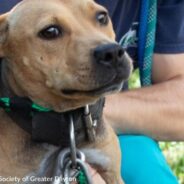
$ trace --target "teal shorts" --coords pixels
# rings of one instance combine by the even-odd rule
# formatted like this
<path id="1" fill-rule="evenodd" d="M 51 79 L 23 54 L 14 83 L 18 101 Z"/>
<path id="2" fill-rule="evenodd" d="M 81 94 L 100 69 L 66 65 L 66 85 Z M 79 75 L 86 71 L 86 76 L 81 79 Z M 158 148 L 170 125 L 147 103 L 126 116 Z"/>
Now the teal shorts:
<path id="1" fill-rule="evenodd" d="M 164 157 L 157 143 L 152 139 L 145 136 L 142 136 L 120 135 L 119 138 L 122 154 L 122 164 L 121 162 L 122 167 L 121 170 L 122 176 L 125 182 L 125 184 L 178 184 L 178 182 L 176 178 L 173 174 Z"/>

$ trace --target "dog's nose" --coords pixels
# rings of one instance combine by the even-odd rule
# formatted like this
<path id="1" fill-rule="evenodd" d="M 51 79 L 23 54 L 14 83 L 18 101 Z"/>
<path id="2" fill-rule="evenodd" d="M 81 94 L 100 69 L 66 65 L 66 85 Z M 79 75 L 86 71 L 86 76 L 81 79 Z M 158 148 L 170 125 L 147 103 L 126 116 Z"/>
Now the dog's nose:
<path id="1" fill-rule="evenodd" d="M 124 54 L 124 50 L 123 49 L 120 45 L 116 44 L 104 44 L 102 45 L 101 45 L 95 48 L 93 54 L 94 58 L 96 62 L 105 66 L 111 67 L 112 66 L 117 66 L 118 63 L 121 62 Z"/>

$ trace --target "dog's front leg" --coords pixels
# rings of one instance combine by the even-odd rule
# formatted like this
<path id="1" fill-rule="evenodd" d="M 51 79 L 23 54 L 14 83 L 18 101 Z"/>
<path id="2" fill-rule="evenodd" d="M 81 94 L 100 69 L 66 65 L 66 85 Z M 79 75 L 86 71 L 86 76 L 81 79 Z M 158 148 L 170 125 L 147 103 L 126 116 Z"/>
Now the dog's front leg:
<path id="1" fill-rule="evenodd" d="M 83 149 L 84 154 L 85 152 L 87 162 L 93 166 L 106 182 L 108 184 L 124 184 L 123 180 L 122 180 L 120 171 L 121 165 L 121 153 L 118 140 L 113 129 L 108 125 L 105 125 L 105 132 L 99 137 L 97 137 L 96 142 L 92 145 L 85 149 Z"/>

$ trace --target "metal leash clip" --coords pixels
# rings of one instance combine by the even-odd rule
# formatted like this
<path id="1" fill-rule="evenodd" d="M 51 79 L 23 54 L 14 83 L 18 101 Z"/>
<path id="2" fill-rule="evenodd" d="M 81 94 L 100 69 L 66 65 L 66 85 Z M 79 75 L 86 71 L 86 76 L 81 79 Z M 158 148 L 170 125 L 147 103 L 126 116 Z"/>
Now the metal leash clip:
<path id="1" fill-rule="evenodd" d="M 62 172 L 62 178 L 64 179 L 57 184 L 69 184 L 74 181 L 78 182 L 76 183 L 79 184 L 80 184 L 79 177 L 81 174 L 81 172 L 84 177 L 82 178 L 85 178 L 85 184 L 92 184 L 92 180 L 90 174 L 89 174 L 87 166 L 85 162 L 85 157 L 84 153 L 77 149 L 76 148 L 75 136 L 74 127 L 73 118 L 74 117 L 70 116 L 70 148 L 65 149 L 59 156 L 60 165 L 60 169 Z"/>
<path id="2" fill-rule="evenodd" d="M 86 124 L 88 137 L 90 142 L 94 142 L 96 138 L 96 130 L 95 130 L 97 126 L 97 120 L 95 120 L 93 121 L 89 108 L 89 105 L 87 105 L 85 106 L 84 115 L 85 122 Z"/>

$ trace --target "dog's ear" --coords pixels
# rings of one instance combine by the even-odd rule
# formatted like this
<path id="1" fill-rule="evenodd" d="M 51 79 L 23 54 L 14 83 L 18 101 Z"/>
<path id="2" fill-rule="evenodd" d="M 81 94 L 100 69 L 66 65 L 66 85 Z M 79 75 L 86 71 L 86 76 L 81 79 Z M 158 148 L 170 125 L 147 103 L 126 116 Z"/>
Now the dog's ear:
<path id="1" fill-rule="evenodd" d="M 3 46 L 6 40 L 7 36 L 8 29 L 7 16 L 9 14 L 2 14 L 4 15 L 0 15 L 0 58 L 3 57 Z"/>

